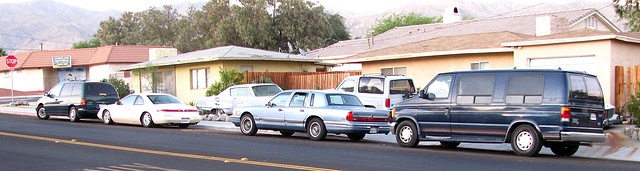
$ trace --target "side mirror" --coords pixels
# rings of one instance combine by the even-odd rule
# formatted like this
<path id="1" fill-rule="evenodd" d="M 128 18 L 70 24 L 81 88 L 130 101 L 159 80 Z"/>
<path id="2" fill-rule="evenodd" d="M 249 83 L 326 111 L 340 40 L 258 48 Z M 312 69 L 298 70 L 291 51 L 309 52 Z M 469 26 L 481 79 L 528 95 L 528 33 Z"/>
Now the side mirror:
<path id="1" fill-rule="evenodd" d="M 433 93 L 428 93 L 424 90 L 420 90 L 419 95 L 419 97 L 425 99 L 432 100 L 436 98 L 436 95 Z"/>
<path id="2" fill-rule="evenodd" d="M 48 92 L 44 92 L 43 95 L 47 97 L 51 97 L 51 96 Z"/>
<path id="3" fill-rule="evenodd" d="M 436 98 L 436 95 L 433 93 L 428 93 L 427 95 L 427 99 L 432 100 Z"/>
<path id="4" fill-rule="evenodd" d="M 428 98 L 425 93 L 425 90 L 420 90 L 418 94 L 419 97 L 425 99 L 427 99 Z"/>

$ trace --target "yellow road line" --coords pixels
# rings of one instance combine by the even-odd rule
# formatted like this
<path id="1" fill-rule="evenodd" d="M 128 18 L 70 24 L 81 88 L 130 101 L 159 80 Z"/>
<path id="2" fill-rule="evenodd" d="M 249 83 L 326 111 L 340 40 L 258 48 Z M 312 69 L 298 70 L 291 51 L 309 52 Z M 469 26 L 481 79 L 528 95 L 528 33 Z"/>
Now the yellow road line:
<path id="1" fill-rule="evenodd" d="M 80 142 L 74 139 L 72 140 L 67 140 L 36 136 L 17 134 L 12 133 L 0 132 L 0 135 L 23 138 L 46 141 L 49 141 L 57 143 L 62 143 L 78 145 L 101 148 L 135 152 L 153 154 L 188 158 L 210 160 L 217 161 L 221 161 L 227 163 L 236 163 L 253 165 L 274 167 L 278 168 L 282 168 L 303 170 L 326 171 L 336 171 L 333 169 L 329 169 L 313 167 L 297 165 L 275 163 L 254 161 L 219 157 L 179 153 L 162 151 L 142 149 L 116 146 L 101 144 L 82 142 Z"/>

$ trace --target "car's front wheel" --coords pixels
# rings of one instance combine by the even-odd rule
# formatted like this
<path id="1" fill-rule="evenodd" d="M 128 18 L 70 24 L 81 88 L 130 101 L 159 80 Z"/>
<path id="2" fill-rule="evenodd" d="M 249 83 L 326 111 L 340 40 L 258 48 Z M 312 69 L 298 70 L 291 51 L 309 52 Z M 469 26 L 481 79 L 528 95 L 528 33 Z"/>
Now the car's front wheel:
<path id="1" fill-rule="evenodd" d="M 254 120 L 252 116 L 248 114 L 241 116 L 240 127 L 241 131 L 243 134 L 252 136 L 256 134 L 257 132 L 257 128 L 255 124 Z"/>
<path id="2" fill-rule="evenodd" d="M 576 153 L 579 147 L 579 145 L 567 144 L 554 144 L 550 146 L 551 151 L 555 154 L 555 155 L 563 157 L 568 157 Z"/>
<path id="3" fill-rule="evenodd" d="M 317 118 L 313 118 L 309 123 L 307 130 L 310 136 L 310 139 L 319 141 L 320 140 L 324 140 L 326 137 L 327 133 L 326 128 L 324 123 L 321 119 Z"/>
<path id="4" fill-rule="evenodd" d="M 44 106 L 40 105 L 39 107 L 38 105 L 37 112 L 37 116 L 40 120 L 41 119 L 45 120 L 49 118 L 50 116 L 47 114 L 46 113 Z"/>
<path id="5" fill-rule="evenodd" d="M 396 140 L 399 145 L 403 147 L 413 147 L 417 146 L 419 142 L 417 129 L 415 124 L 413 122 L 409 121 L 402 121 L 398 126 L 396 130 Z"/>
<path id="6" fill-rule="evenodd" d="M 149 128 L 151 127 L 155 127 L 155 123 L 153 121 L 151 114 L 147 112 L 145 112 L 142 117 L 141 120 L 142 126 Z"/>
<path id="7" fill-rule="evenodd" d="M 103 121 L 103 123 L 109 125 L 114 123 L 111 118 L 110 111 L 106 110 L 104 110 L 103 113 L 102 117 Z"/>
<path id="8" fill-rule="evenodd" d="M 352 134 L 347 134 L 348 137 L 351 141 L 356 142 L 362 140 L 365 136 L 367 134 L 363 133 L 354 133 Z"/>
<path id="9" fill-rule="evenodd" d="M 511 135 L 511 145 L 513 150 L 517 155 L 524 156 L 536 156 L 541 149 L 542 145 L 542 139 L 539 133 L 532 126 L 528 125 L 521 125 L 514 130 Z"/>
<path id="10" fill-rule="evenodd" d="M 78 116 L 77 108 L 73 106 L 69 108 L 69 116 L 68 114 L 70 121 L 75 122 L 79 121 L 80 119 L 79 114 Z"/>

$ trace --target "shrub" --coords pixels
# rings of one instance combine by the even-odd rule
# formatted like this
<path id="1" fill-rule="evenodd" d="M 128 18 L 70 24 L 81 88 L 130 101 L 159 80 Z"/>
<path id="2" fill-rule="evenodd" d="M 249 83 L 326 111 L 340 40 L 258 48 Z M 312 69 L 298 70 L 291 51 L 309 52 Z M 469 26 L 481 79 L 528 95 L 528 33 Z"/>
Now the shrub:
<path id="1" fill-rule="evenodd" d="M 626 107 L 631 116 L 635 116 L 636 120 L 635 119 L 636 127 L 640 127 L 640 122 L 638 122 L 638 119 L 640 119 L 640 99 L 637 98 L 640 98 L 640 91 L 636 91 L 635 93 L 630 95 L 631 97 L 631 101 L 627 103 Z M 636 83 L 640 86 L 640 82 Z"/>
<path id="2" fill-rule="evenodd" d="M 225 89 L 231 86 L 238 84 L 242 84 L 242 80 L 245 78 L 244 73 L 238 71 L 234 69 L 228 70 L 226 70 L 221 67 L 219 69 L 220 81 L 217 81 L 213 84 L 210 87 L 205 93 L 206 97 L 207 96 L 217 95 Z"/>
<path id="3" fill-rule="evenodd" d="M 134 91 L 129 88 L 129 84 L 124 82 L 123 80 L 118 78 L 112 77 L 108 78 L 110 79 L 102 79 L 101 82 L 106 82 L 114 86 L 120 98 L 122 98 L 130 94 L 134 93 Z"/>

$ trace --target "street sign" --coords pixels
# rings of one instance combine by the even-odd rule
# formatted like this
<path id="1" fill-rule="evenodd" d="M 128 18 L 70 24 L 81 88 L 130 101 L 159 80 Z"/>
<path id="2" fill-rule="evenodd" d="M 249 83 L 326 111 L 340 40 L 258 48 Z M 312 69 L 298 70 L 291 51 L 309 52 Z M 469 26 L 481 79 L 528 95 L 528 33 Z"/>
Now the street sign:
<path id="1" fill-rule="evenodd" d="M 13 68 L 17 65 L 18 61 L 18 59 L 13 55 L 9 55 L 6 59 L 6 63 L 8 67 Z"/>

